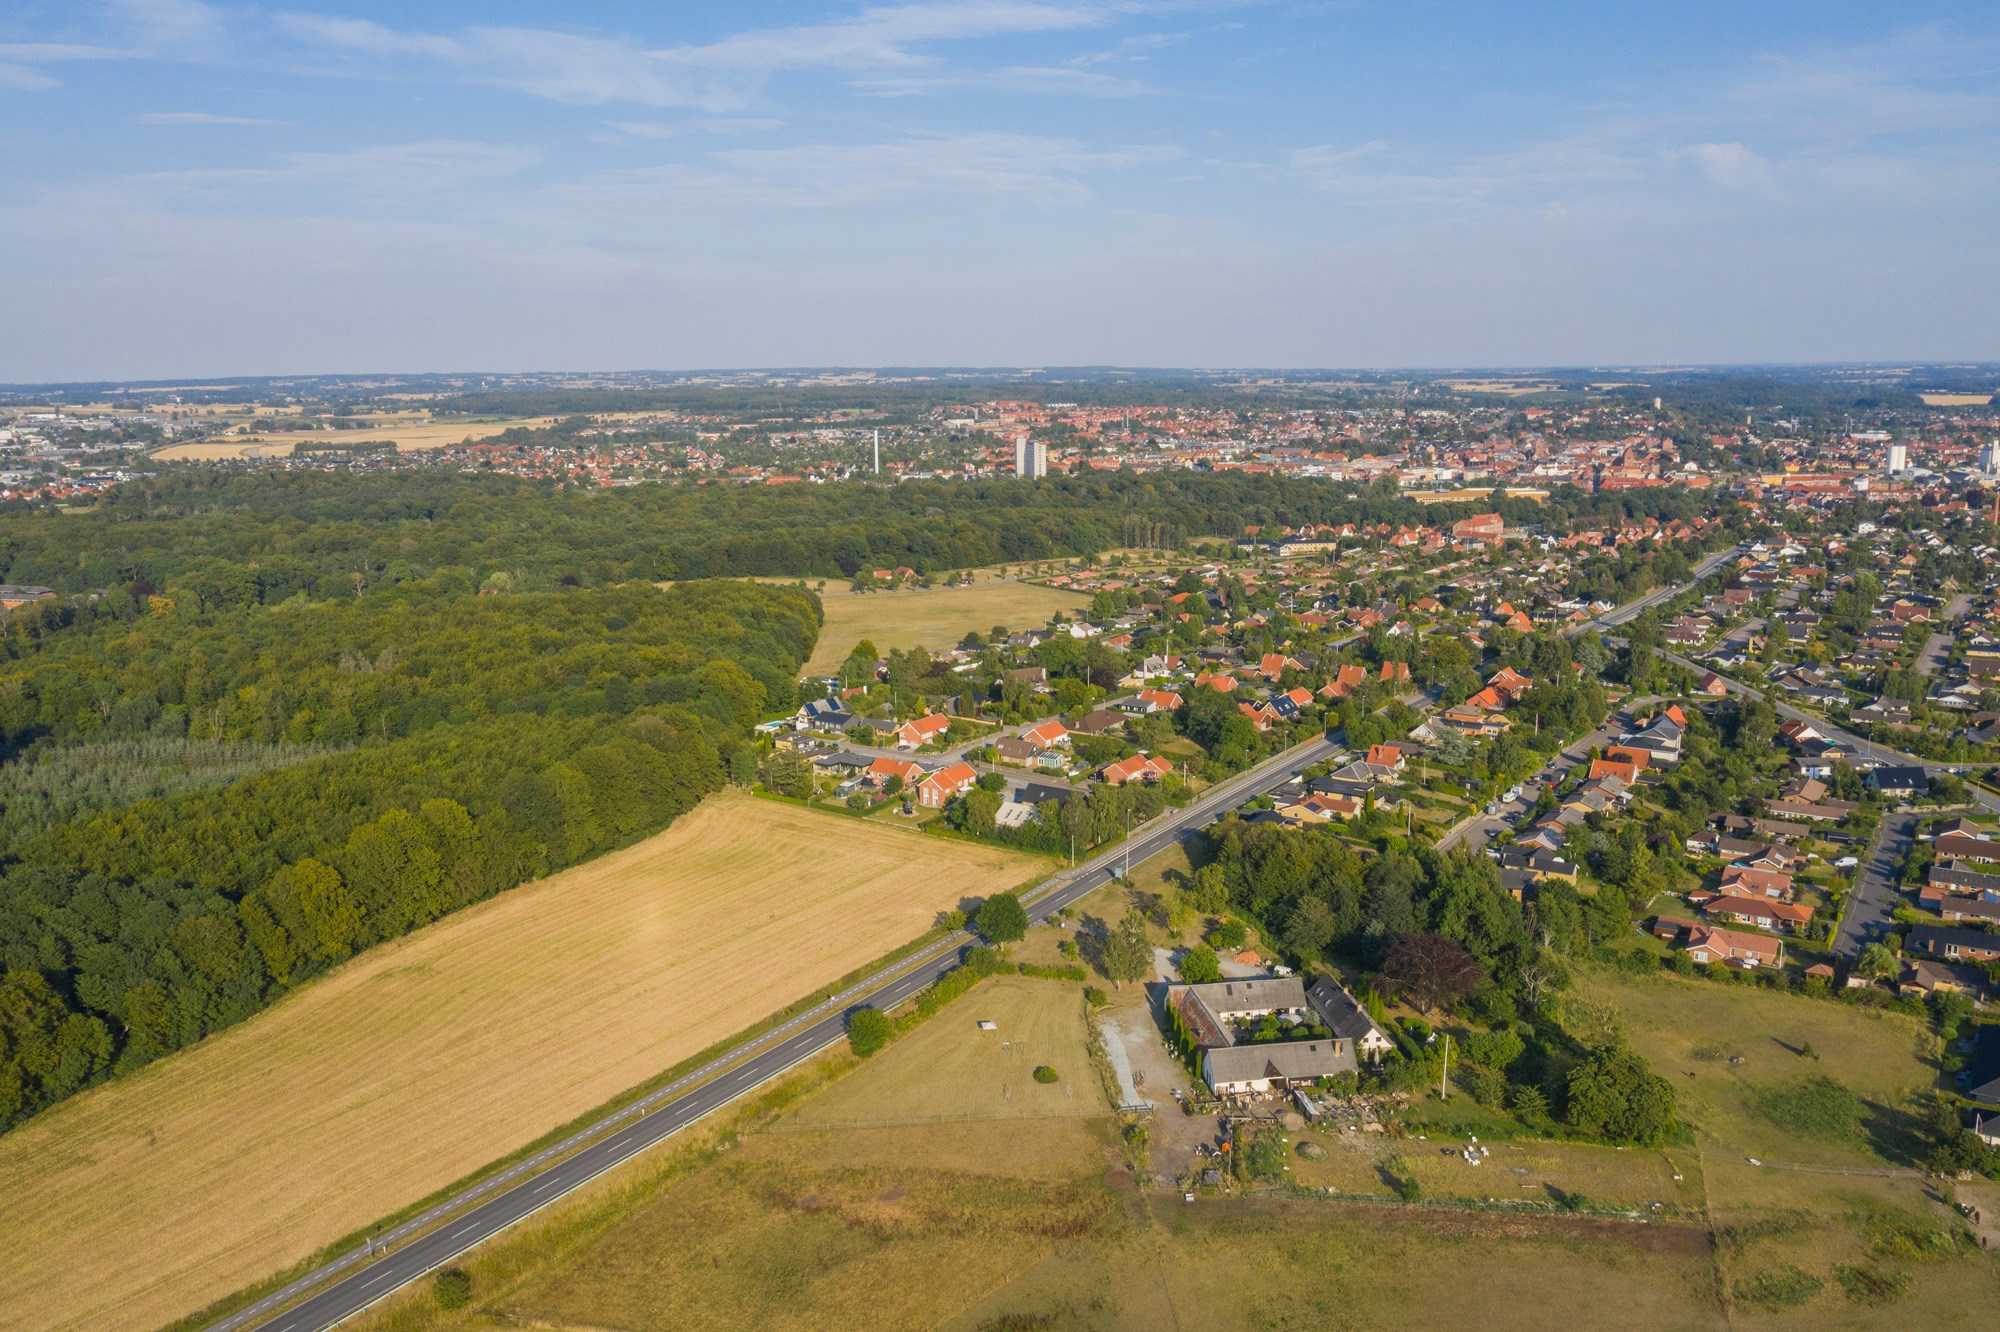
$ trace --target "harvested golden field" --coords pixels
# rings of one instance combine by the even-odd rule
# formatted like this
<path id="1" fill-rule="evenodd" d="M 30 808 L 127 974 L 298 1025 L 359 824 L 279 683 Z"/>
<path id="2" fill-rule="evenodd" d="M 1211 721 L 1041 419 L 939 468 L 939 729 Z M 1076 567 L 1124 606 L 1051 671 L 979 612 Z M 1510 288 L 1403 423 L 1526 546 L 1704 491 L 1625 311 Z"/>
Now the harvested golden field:
<path id="1" fill-rule="evenodd" d="M 1989 405 L 1993 400 L 1993 393 L 1963 393 L 1935 392 L 1919 394 L 1920 400 L 1927 406 L 1940 407 L 1982 406 Z"/>
<path id="2" fill-rule="evenodd" d="M 495 419 L 486 422 L 412 420 L 406 423 L 339 431 L 313 430 L 241 435 L 173 445 L 158 450 L 153 456 L 162 460 L 175 461 L 289 456 L 300 443 L 353 443 L 394 441 L 399 451 L 434 449 L 487 439 L 514 427 L 537 429 L 553 424 L 553 417 Z"/>
<path id="3" fill-rule="evenodd" d="M 712 798 L 660 836 L 480 905 L 372 951 L 257 1018 L 127 1079 L 92 1090 L 0 1139 L 0 1197 L 7 1198 L 6 1262 L 0 1264 L 0 1327 L 153 1326 L 206 1305 L 463 1176 L 924 932 L 938 909 L 1023 882 L 1037 863 L 1015 854 L 731 794 Z"/>
<path id="4" fill-rule="evenodd" d="M 826 619 L 812 656 L 804 668 L 806 674 L 831 674 L 862 639 L 870 639 L 881 652 L 920 646 L 940 650 L 956 645 L 968 630 L 985 633 L 996 624 L 1015 630 L 1042 627 L 1054 612 L 1075 613 L 1089 602 L 1084 595 L 1006 579 L 982 578 L 970 586 L 857 592 L 830 583 L 822 596 Z"/>

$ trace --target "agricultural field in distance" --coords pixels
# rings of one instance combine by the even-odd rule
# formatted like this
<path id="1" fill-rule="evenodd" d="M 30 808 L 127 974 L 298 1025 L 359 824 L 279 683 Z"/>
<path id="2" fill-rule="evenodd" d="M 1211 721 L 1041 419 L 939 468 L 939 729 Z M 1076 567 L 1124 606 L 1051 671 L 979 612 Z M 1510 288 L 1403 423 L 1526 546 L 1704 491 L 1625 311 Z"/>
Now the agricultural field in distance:
<path id="1" fill-rule="evenodd" d="M 57 1328 L 157 1325 L 200 1308 L 477 1169 L 923 933 L 939 909 L 1023 883 L 1039 862 L 1002 849 L 944 840 L 737 794 L 714 796 L 659 836 L 483 903 L 370 952 L 255 1019 L 131 1076 L 79 1096 L 0 1139 L 0 1195 L 34 1226 L 16 1229 L 0 1272 L 0 1325 Z"/>
<path id="2" fill-rule="evenodd" d="M 826 617 L 812 656 L 803 668 L 806 674 L 831 674 L 859 641 L 869 639 L 881 652 L 922 646 L 938 651 L 953 646 L 969 631 L 984 633 L 997 624 L 1013 630 L 1041 627 L 1055 612 L 1074 613 L 1089 602 L 1083 595 L 980 573 L 972 586 L 857 592 L 830 580 L 821 595 Z"/>
<path id="3" fill-rule="evenodd" d="M 340 430 L 311 430 L 241 434 L 171 445 L 156 451 L 153 456 L 164 461 L 186 461 L 289 456 L 300 443 L 334 444 L 393 441 L 400 452 L 433 449 L 489 438 L 513 428 L 539 429 L 554 423 L 552 417 L 497 419 L 486 421 L 433 421 L 425 412 L 399 413 L 363 428 Z"/>
<path id="4" fill-rule="evenodd" d="M 1985 406 L 1992 402 L 1994 396 L 1989 393 L 1970 393 L 1928 392 L 1917 395 L 1925 405 L 1935 407 Z"/>

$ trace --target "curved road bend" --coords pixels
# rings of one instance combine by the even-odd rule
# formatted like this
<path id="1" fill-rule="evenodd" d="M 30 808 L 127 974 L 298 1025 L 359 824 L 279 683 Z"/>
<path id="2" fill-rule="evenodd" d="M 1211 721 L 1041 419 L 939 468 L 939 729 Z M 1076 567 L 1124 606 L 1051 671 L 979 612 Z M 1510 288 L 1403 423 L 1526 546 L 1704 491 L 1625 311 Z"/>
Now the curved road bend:
<path id="1" fill-rule="evenodd" d="M 963 931 L 883 971 L 582 1131 L 444 1201 L 379 1237 L 375 1251 L 407 1241 L 379 1258 L 363 1247 L 342 1255 L 212 1326 L 218 1332 L 254 1326 L 261 1332 L 320 1332 L 362 1310 L 826 1048 L 845 1038 L 845 1015 L 856 1005 L 890 1009 L 955 967 L 972 936 Z M 1340 749 L 1322 735 L 1214 787 L 1184 808 L 1161 815 L 1122 844 L 1046 881 L 1027 907 L 1030 920 L 1039 923 L 1111 880 L 1129 857 L 1138 864 L 1251 797 L 1264 793 Z M 339 1276 L 308 1299 L 301 1296 Z"/>

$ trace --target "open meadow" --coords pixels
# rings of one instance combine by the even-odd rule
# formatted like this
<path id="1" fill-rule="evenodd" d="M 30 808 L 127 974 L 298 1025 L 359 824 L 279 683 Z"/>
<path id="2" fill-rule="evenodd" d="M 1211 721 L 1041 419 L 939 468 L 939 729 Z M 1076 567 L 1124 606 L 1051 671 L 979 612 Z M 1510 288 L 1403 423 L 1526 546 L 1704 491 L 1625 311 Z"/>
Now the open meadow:
<path id="1" fill-rule="evenodd" d="M 256 1018 L 128 1078 L 86 1092 L 0 1139 L 0 1193 L 14 1219 L 0 1271 L 0 1327 L 154 1326 L 218 1299 L 467 1174 L 924 932 L 939 909 L 1023 883 L 1038 862 L 1007 852 L 728 793 L 711 798 L 659 836 L 471 908 L 368 953 Z"/>
<path id="2" fill-rule="evenodd" d="M 830 583 L 821 595 L 826 618 L 812 655 L 804 667 L 806 674 L 831 674 L 860 640 L 869 639 L 882 652 L 921 646 L 938 651 L 955 646 L 969 630 L 984 633 L 997 624 L 1015 630 L 1041 627 L 1055 612 L 1074 613 L 1089 602 L 1083 595 L 1016 581 L 983 577 L 970 586 L 859 592 Z"/>
<path id="3" fill-rule="evenodd" d="M 1578 983 L 1583 998 L 1617 1014 L 1632 1045 L 1674 1086 L 1681 1115 L 1695 1132 L 1709 1214 L 1717 1233 L 1716 1263 L 1738 1324 L 1782 1327 L 1979 1326 L 2000 1298 L 2000 1262 L 1951 1239 L 1957 1223 L 1913 1163 L 1913 1100 L 1931 1087 L 1933 1038 L 1916 1019 L 1743 985 L 1591 972 Z M 1851 1101 L 1826 1092 L 1819 1078 L 1852 1092 Z"/>
<path id="4" fill-rule="evenodd" d="M 423 414 L 400 415 L 376 425 L 348 430 L 303 430 L 226 436 L 168 446 L 156 451 L 153 456 L 164 461 L 189 461 L 290 456 L 298 444 L 353 444 L 391 441 L 403 452 L 447 447 L 490 438 L 512 428 L 541 429 L 553 423 L 553 417 L 498 419 L 487 421 L 433 421 Z"/>
<path id="5" fill-rule="evenodd" d="M 1005 1120 L 1102 1116 L 1107 1108 L 1086 1052 L 1086 1036 L 1079 987 L 1040 979 L 1001 977 L 984 983 L 975 994 L 894 1044 L 871 1063 L 867 1076 L 846 1079 L 803 1105 L 791 1121 L 801 1129 L 844 1129 L 943 1121 Z M 1038 1084 L 1030 1075 L 1038 1065 L 1056 1070 L 1057 1082 Z M 993 1021 L 995 1030 L 979 1029 L 980 1021 Z"/>

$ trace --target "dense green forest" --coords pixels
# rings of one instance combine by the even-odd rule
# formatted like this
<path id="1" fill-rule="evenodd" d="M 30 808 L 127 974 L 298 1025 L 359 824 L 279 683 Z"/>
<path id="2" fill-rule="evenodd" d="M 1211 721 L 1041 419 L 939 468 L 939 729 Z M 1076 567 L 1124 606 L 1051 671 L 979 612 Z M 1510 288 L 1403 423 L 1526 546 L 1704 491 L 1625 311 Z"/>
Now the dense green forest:
<path id="1" fill-rule="evenodd" d="M 0 577 L 77 593 L 107 589 L 140 596 L 169 588 L 209 609 L 306 596 L 325 599 L 436 573 L 472 585 L 552 586 L 745 574 L 844 577 L 864 568 L 903 565 L 929 572 L 1243 533 L 1247 525 L 1342 523 L 1448 524 L 1467 515 L 1463 505 L 1423 506 L 1401 496 L 1392 484 L 1362 490 L 1348 484 L 1256 474 L 1103 473 L 1024 484 L 1013 480 L 767 487 L 723 483 L 654 485 L 568 492 L 512 478 L 420 473 L 352 477 L 307 473 L 242 473 L 186 468 L 119 489 L 91 513 L 10 515 L 0 527 Z M 1592 496 L 1566 486 L 1540 505 L 1520 499 L 1494 505 L 1514 525 L 1562 530 L 1631 516 L 1694 517 L 1704 502 L 1695 492 L 1664 488 Z"/>
<path id="2" fill-rule="evenodd" d="M 135 601 L 121 593 L 70 625 L 9 637 L 10 660 L 0 665 L 0 737 L 16 760 L 0 771 L 0 853 L 0 1128 L 108 1074 L 135 1067 L 242 1019 L 350 955 L 506 888 L 654 832 L 722 783 L 727 762 L 764 710 L 790 704 L 795 676 L 818 631 L 818 605 L 803 591 L 732 582 L 481 592 L 458 570 L 314 597 L 307 581 L 273 604 L 189 592 L 212 568 L 167 576 L 164 594 Z"/>

